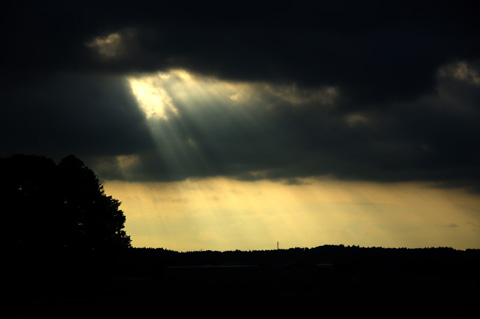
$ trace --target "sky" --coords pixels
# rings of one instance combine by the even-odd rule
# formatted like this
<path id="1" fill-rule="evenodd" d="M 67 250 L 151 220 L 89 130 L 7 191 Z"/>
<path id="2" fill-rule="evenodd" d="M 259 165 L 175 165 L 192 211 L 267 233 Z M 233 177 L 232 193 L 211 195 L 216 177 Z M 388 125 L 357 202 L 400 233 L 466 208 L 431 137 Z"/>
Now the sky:
<path id="1" fill-rule="evenodd" d="M 126 217 L 126 229 L 135 247 L 159 247 L 180 251 L 203 250 L 258 250 L 293 247 L 313 247 L 329 244 L 420 248 L 427 247 L 480 248 L 480 46 L 477 16 L 479 7 L 474 1 L 172 1 L 15 1 L 1 4 L 2 43 L 0 89 L 0 157 L 18 153 L 44 155 L 57 161 L 72 153 L 97 173 L 106 193 L 118 199 Z"/>

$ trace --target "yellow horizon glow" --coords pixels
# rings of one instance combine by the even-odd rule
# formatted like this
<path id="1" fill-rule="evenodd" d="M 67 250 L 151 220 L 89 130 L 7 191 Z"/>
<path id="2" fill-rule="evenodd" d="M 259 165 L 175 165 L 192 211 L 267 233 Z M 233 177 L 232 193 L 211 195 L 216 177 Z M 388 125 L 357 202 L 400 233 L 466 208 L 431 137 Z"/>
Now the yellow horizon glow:
<path id="1" fill-rule="evenodd" d="M 127 217 L 126 231 L 132 238 L 132 246 L 162 248 L 180 251 L 215 250 L 221 251 L 234 250 L 256 250 L 275 249 L 277 240 L 282 248 L 301 247 L 313 247 L 329 244 L 414 248 L 433 247 L 451 247 L 457 249 L 480 248 L 479 215 L 480 199 L 462 190 L 434 188 L 430 185 L 410 183 L 384 184 L 313 179 L 303 179 L 299 185 L 288 185 L 284 183 L 265 180 L 250 182 L 218 177 L 167 183 L 140 183 L 108 181 L 104 184 L 106 193 L 122 201 L 121 208 Z"/>

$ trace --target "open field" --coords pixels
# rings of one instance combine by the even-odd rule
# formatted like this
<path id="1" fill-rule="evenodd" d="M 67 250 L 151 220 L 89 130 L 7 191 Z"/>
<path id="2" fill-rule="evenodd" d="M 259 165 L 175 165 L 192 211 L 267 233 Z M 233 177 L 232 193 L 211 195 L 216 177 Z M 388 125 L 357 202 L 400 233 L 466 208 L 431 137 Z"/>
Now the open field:
<path id="1" fill-rule="evenodd" d="M 310 309 L 323 312 L 336 313 L 376 312 L 385 311 L 407 314 L 412 311 L 428 314 L 449 314 L 459 316 L 478 305 L 480 295 L 479 276 L 479 251 L 460 252 L 452 250 L 396 251 L 338 248 L 329 255 L 311 250 L 296 250 L 253 252 L 202 252 L 180 253 L 158 250 L 134 250 L 117 258 L 114 262 L 101 264 L 92 272 L 79 273 L 78 277 L 64 275 L 63 280 L 54 277 L 32 278 L 23 281 L 21 287 L 15 287 L 10 305 L 18 310 L 18 317 L 28 317 L 41 313 L 63 315 L 68 314 L 81 316 L 96 313 L 119 317 L 142 316 L 152 312 L 175 311 L 182 313 L 220 313 L 226 311 L 231 314 L 254 311 L 279 314 L 285 311 L 301 312 Z"/>

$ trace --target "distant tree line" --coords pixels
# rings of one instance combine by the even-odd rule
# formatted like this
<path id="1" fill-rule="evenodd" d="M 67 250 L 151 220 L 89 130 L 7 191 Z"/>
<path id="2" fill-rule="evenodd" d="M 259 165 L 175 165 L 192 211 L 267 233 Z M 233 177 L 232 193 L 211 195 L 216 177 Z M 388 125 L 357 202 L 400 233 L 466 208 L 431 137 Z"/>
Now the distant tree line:
<path id="1" fill-rule="evenodd" d="M 192 266 L 205 265 L 270 265 L 274 266 L 311 265 L 329 263 L 338 267 L 347 267 L 351 265 L 357 266 L 362 265 L 386 267 L 402 265 L 413 265 L 426 264 L 439 266 L 443 265 L 447 266 L 457 264 L 461 264 L 470 267 L 480 266 L 480 249 L 457 250 L 449 247 L 413 248 L 395 248 L 367 247 L 336 245 L 325 245 L 312 248 L 295 248 L 274 250 L 232 251 L 198 251 L 180 252 L 159 248 L 133 248 L 129 250 L 129 255 L 132 260 L 151 262 L 167 265 L 188 265 Z"/>

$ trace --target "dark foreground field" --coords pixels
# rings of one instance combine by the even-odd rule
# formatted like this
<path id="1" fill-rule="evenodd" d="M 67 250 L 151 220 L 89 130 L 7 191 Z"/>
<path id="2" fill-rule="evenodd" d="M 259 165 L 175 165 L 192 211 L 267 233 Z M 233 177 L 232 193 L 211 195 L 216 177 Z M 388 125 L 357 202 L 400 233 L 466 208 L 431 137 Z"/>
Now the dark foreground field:
<path id="1" fill-rule="evenodd" d="M 106 256 L 64 256 L 53 264 L 51 256 L 45 260 L 38 256 L 17 258 L 6 277 L 7 308 L 13 313 L 9 317 L 29 318 L 40 315 L 65 318 L 93 316 L 116 318 L 168 317 L 194 315 L 259 317 L 278 315 L 314 316 L 341 315 L 442 315 L 467 316 L 472 309 L 478 309 L 480 293 L 480 252 L 476 250 L 459 251 L 446 248 L 424 249 L 394 249 L 323 246 L 318 248 L 244 252 L 199 252 L 181 253 L 159 249 L 134 249 L 118 254 Z"/>

